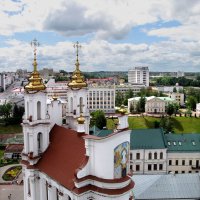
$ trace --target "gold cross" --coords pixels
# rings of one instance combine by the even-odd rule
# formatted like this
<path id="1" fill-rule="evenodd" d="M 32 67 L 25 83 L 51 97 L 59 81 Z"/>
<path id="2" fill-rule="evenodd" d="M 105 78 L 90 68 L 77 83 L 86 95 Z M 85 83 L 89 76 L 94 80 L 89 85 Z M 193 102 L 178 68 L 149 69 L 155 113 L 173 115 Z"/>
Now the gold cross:
<path id="1" fill-rule="evenodd" d="M 75 48 L 76 48 L 76 52 L 77 60 L 78 62 L 78 58 L 79 48 L 81 48 L 81 46 L 78 41 L 72 46 Z"/>
<path id="2" fill-rule="evenodd" d="M 34 50 L 34 60 L 33 64 L 34 68 L 34 71 L 37 71 L 37 67 L 36 54 L 37 47 L 40 45 L 38 41 L 35 39 L 34 39 L 30 42 L 32 43 L 30 43 Z"/>

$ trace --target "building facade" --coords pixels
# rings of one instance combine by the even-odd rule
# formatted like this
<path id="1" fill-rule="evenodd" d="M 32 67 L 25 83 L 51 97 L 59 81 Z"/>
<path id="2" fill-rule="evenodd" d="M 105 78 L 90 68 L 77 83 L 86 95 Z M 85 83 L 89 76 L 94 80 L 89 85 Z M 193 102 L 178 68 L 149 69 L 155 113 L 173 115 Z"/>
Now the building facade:
<path id="1" fill-rule="evenodd" d="M 145 86 L 149 86 L 149 68 L 147 67 L 134 67 L 134 68 L 129 70 L 128 73 L 128 82 L 132 84 L 144 84 Z"/>
<path id="2" fill-rule="evenodd" d="M 47 97 L 46 86 L 44 85 L 37 69 L 36 54 L 36 48 L 34 51 L 34 60 L 33 64 L 34 68 L 28 83 L 25 87 L 25 113 L 23 123 L 22 122 L 24 137 L 24 148 L 22 154 L 23 175 L 24 183 L 24 200 L 91 200 L 95 199 L 108 200 L 114 199 L 119 200 L 133 200 L 133 191 L 134 183 L 129 175 L 130 173 L 129 163 L 130 143 L 130 132 L 128 128 L 127 118 L 125 109 L 121 109 L 119 119 L 119 124 L 117 130 L 110 135 L 103 138 L 95 136 L 89 135 L 89 112 L 87 106 L 87 84 L 84 79 L 83 75 L 79 68 L 78 51 L 78 43 L 76 43 L 77 51 L 76 68 L 72 75 L 71 80 L 68 84 L 68 93 L 67 97 L 68 103 L 68 108 L 63 122 L 62 111 L 62 105 L 57 97 L 47 101 Z"/>
<path id="3" fill-rule="evenodd" d="M 100 86 L 94 87 L 90 86 L 88 89 L 87 98 L 87 105 L 91 113 L 92 112 L 97 110 L 101 110 L 104 111 L 106 113 L 115 113 L 115 90 L 114 85 L 112 86 Z"/>
<path id="4" fill-rule="evenodd" d="M 150 97 L 146 97 L 145 108 L 145 113 L 150 113 L 161 114 L 166 112 L 166 107 L 171 103 L 175 103 L 176 101 L 168 97 L 158 97 L 152 96 Z M 140 100 L 140 97 L 136 97 L 128 99 L 128 112 L 138 111 L 137 110 L 137 105 Z"/>

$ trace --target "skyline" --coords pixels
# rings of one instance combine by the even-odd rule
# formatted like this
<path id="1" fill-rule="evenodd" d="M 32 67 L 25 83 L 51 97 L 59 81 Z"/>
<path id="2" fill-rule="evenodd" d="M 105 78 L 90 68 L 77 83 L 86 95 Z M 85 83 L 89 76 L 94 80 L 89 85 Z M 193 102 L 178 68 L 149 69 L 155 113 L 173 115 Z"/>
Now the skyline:
<path id="1" fill-rule="evenodd" d="M 82 47 L 79 58 L 82 71 L 126 71 L 135 66 L 148 66 L 151 71 L 175 71 L 196 72 L 200 71 L 200 37 L 198 33 L 200 30 L 200 2 L 197 0 L 184 0 L 180 1 L 172 0 L 146 0 L 136 1 L 102 0 L 100 1 L 88 0 L 83 1 L 79 0 L 52 0 L 47 4 L 45 0 L 38 1 L 34 0 L 0 0 L 0 17 L 1 21 L 0 38 L 0 71 L 14 71 L 18 68 L 32 70 L 33 51 L 29 43 L 35 38 L 39 41 L 41 45 L 38 49 L 38 69 L 46 68 L 52 68 L 56 71 L 60 70 L 73 71 L 76 55 L 73 45 L 76 41 L 80 42 Z"/>

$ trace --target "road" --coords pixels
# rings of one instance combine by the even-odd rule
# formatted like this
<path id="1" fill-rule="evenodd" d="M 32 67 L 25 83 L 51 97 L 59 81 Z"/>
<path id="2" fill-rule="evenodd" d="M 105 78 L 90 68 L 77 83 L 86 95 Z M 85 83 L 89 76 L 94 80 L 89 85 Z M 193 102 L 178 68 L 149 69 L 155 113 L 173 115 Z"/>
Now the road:
<path id="1" fill-rule="evenodd" d="M 24 199 L 23 194 L 23 185 L 0 185 L 0 200 L 6 200 L 10 199 L 8 197 L 11 193 L 11 197 L 10 200 L 22 200 Z"/>

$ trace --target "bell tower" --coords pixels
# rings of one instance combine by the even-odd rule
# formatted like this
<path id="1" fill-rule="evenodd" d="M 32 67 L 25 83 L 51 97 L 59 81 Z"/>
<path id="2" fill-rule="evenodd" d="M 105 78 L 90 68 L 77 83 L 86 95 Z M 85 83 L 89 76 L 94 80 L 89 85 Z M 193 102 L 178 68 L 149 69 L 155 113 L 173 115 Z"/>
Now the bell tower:
<path id="1" fill-rule="evenodd" d="M 23 121 L 22 126 L 23 126 L 24 142 L 24 149 L 22 154 L 23 160 L 27 161 L 31 164 L 35 164 L 38 160 L 41 154 L 45 151 L 49 144 L 49 140 L 50 122 L 49 118 L 47 118 L 47 102 L 46 104 L 47 99 L 46 90 L 45 92 L 46 87 L 43 83 L 39 73 L 37 69 L 36 51 L 39 44 L 35 38 L 31 43 L 31 45 L 34 49 L 33 71 L 30 76 L 28 84 L 24 86 L 25 90 L 24 98 L 25 104 L 25 112 Z"/>
<path id="2" fill-rule="evenodd" d="M 68 84 L 69 89 L 67 94 L 68 98 L 68 111 L 66 114 L 66 121 L 68 124 L 69 128 L 71 128 L 75 130 L 77 130 L 78 123 L 77 119 L 81 116 L 81 118 L 85 120 L 84 127 L 85 133 L 89 134 L 89 122 L 90 118 L 89 111 L 87 107 L 87 84 L 81 71 L 80 70 L 79 65 L 80 67 L 78 54 L 79 52 L 79 48 L 81 47 L 77 41 L 74 45 L 74 48 L 76 48 L 76 61 L 75 65 L 76 67 L 71 78 L 71 80 Z"/>

